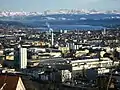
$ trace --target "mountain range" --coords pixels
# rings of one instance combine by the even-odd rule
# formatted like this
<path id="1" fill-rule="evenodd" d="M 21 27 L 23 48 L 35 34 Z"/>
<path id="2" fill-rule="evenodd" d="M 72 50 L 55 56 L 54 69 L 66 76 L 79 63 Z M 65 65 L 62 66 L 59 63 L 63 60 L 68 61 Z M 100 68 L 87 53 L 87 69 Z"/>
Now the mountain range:
<path id="1" fill-rule="evenodd" d="M 120 10 L 103 11 L 91 10 L 73 10 L 63 9 L 59 9 L 61 10 L 52 11 L 48 10 L 43 13 L 37 12 L 13 12 L 9 11 L 5 12 L 4 10 L 4 12 L 0 12 L 0 25 L 8 26 L 6 25 L 15 26 L 13 25 L 17 26 L 22 27 L 20 26 L 27 27 L 46 27 L 46 22 L 48 22 L 51 26 L 54 25 L 58 27 L 58 25 L 64 26 L 65 25 L 89 25 L 96 26 L 113 27 L 120 26 Z"/>
<path id="2" fill-rule="evenodd" d="M 70 9 L 72 10 L 66 9 L 61 9 L 59 10 L 47 10 L 42 13 L 38 12 L 23 12 L 25 11 L 19 12 L 5 11 L 1 11 L 0 13 L 0 17 L 4 17 L 17 16 L 33 16 L 44 15 L 59 14 L 120 14 L 120 10 L 114 10 L 100 11 L 92 9 L 93 10 L 89 10 L 81 9 L 83 10 L 75 9 Z"/>

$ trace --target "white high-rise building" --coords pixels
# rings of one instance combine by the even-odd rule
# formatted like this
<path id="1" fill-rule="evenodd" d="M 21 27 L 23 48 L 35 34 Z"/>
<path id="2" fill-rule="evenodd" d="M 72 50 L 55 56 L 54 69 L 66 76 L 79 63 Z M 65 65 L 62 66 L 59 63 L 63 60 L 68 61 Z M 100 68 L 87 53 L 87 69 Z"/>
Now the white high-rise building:
<path id="1" fill-rule="evenodd" d="M 23 47 L 19 48 L 20 54 L 19 53 L 20 57 L 19 56 L 20 59 L 20 69 L 24 69 L 27 68 L 27 48 L 21 48 Z"/>

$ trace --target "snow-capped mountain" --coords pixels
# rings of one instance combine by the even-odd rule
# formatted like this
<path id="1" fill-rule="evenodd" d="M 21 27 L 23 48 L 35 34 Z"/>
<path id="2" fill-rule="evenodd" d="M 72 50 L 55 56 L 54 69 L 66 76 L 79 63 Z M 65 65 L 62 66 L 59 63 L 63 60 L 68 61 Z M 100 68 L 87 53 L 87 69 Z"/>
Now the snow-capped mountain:
<path id="1" fill-rule="evenodd" d="M 6 16 L 4 17 L 15 16 L 35 16 L 43 14 L 39 12 L 15 12 L 7 11 L 3 11 L 1 12 L 0 13 L 0 17 Z"/>
<path id="2" fill-rule="evenodd" d="M 104 11 L 100 11 L 92 9 L 93 10 L 89 10 L 81 9 L 83 10 L 75 9 L 70 9 L 72 10 L 66 9 L 62 9 L 58 10 L 54 10 L 56 11 L 50 10 L 48 10 L 44 12 L 45 15 L 56 14 L 120 14 L 120 10 L 114 10 Z"/>
<path id="3" fill-rule="evenodd" d="M 93 10 L 95 9 L 90 10 L 80 9 L 82 10 L 76 9 L 70 9 L 72 10 L 66 9 L 62 9 L 58 10 L 47 10 L 43 12 L 45 13 L 35 12 L 23 12 L 25 11 L 19 12 L 5 11 L 1 11 L 0 13 L 0 17 L 6 16 L 4 17 L 15 16 L 32 16 L 45 15 L 58 14 L 120 14 L 120 10 L 115 10 L 103 11 Z"/>

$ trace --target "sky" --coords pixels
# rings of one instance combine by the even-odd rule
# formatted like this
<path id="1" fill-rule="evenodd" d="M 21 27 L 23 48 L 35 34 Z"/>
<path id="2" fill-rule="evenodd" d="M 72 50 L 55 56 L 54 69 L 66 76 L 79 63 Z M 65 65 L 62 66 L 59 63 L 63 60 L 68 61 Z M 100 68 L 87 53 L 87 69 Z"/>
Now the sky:
<path id="1" fill-rule="evenodd" d="M 46 10 L 51 10 L 66 9 L 86 9 L 90 10 L 88 9 L 104 10 L 120 10 L 120 0 L 0 0 L 0 11 L 8 11 L 6 10 L 15 11 L 22 11 L 33 12 L 37 11 L 38 12 L 42 12 Z"/>

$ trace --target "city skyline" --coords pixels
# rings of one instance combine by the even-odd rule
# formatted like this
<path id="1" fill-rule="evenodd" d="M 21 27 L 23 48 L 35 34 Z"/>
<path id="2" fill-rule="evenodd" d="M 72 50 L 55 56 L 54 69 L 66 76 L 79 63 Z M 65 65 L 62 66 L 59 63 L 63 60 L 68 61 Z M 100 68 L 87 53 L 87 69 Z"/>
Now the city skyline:
<path id="1" fill-rule="evenodd" d="M 58 0 L 60 1 L 56 0 L 51 0 L 50 2 L 47 0 L 22 0 L 16 1 L 18 0 L 1 0 L 0 7 L 0 11 L 8 11 L 6 10 L 15 11 L 21 11 L 34 12 L 38 11 L 36 12 L 42 12 L 46 10 L 52 10 L 67 9 L 86 9 L 91 10 L 89 9 L 104 10 L 118 10 L 120 9 L 119 2 L 120 4 L 120 0 L 88 0 L 90 1 L 86 0 L 82 1 L 83 0 Z"/>

